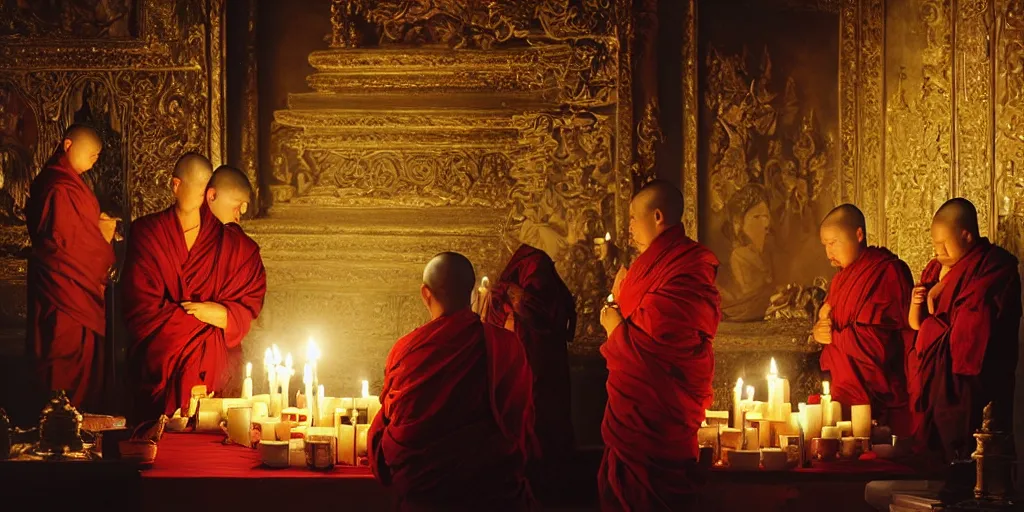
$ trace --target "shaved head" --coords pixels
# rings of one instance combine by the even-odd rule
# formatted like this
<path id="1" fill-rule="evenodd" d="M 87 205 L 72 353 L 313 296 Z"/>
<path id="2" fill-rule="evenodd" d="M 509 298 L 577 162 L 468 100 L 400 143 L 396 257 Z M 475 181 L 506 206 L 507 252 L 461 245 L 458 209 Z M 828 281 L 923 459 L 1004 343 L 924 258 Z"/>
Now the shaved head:
<path id="1" fill-rule="evenodd" d="M 239 222 L 242 215 L 246 213 L 253 189 L 246 175 L 238 169 L 230 166 L 222 165 L 214 171 L 207 186 L 206 195 L 207 202 L 214 215 L 224 223 Z"/>
<path id="2" fill-rule="evenodd" d="M 86 172 L 94 166 L 102 150 L 102 141 L 97 131 L 91 127 L 81 124 L 73 124 L 65 130 L 58 152 L 62 160 L 78 174 Z"/>
<path id="3" fill-rule="evenodd" d="M 432 258 L 425 267 L 423 275 L 423 285 L 429 293 L 430 298 L 437 303 L 442 314 L 451 313 L 469 307 L 471 303 L 471 297 L 475 284 L 475 274 L 473 266 L 468 258 L 458 253 L 452 252 L 443 252 Z M 432 306 L 428 302 L 428 309 Z"/>
<path id="4" fill-rule="evenodd" d="M 213 173 L 212 163 L 206 157 L 194 152 L 184 153 L 177 161 L 173 171 L 173 177 L 178 179 L 190 185 L 196 185 L 200 184 L 205 188 Z"/>
<path id="5" fill-rule="evenodd" d="M 976 237 L 980 237 L 980 232 L 976 207 L 969 201 L 963 198 L 954 198 L 944 203 L 937 211 L 933 219 L 933 223 L 940 223 L 945 224 L 954 229 L 966 231 Z"/>
<path id="6" fill-rule="evenodd" d="M 654 180 L 643 186 L 630 203 L 630 232 L 633 243 L 642 254 L 657 236 L 667 229 L 681 224 L 683 211 L 683 199 L 682 194 L 676 186 L 665 180 Z"/>
<path id="7" fill-rule="evenodd" d="M 827 257 L 831 265 L 840 268 L 846 268 L 857 260 L 867 245 L 865 218 L 860 209 L 851 204 L 842 204 L 831 210 L 824 218 L 819 229 L 822 244 L 825 248 Z"/>
<path id="8" fill-rule="evenodd" d="M 943 204 L 935 214 L 931 227 L 931 236 L 936 259 L 944 267 L 951 268 L 981 239 L 976 207 L 969 201 L 962 198 L 954 198 Z"/>
<path id="9" fill-rule="evenodd" d="M 648 212 L 660 211 L 664 217 L 667 225 L 671 226 L 681 223 L 683 211 L 683 197 L 681 192 L 676 186 L 665 180 L 653 180 L 642 187 L 633 200 L 645 206 Z"/>

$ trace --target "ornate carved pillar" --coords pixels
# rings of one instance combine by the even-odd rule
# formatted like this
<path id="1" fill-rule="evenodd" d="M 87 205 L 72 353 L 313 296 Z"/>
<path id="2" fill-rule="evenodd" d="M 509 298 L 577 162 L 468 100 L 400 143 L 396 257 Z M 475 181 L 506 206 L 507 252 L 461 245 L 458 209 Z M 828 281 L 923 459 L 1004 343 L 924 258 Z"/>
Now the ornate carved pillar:
<path id="1" fill-rule="evenodd" d="M 247 24 L 244 59 L 244 79 L 242 105 L 242 114 L 240 148 L 240 165 L 255 188 L 256 196 L 252 198 L 251 205 L 261 205 L 260 197 L 260 178 L 258 170 L 259 152 L 258 141 L 259 137 L 258 86 L 258 29 L 258 0 L 247 0 Z"/>

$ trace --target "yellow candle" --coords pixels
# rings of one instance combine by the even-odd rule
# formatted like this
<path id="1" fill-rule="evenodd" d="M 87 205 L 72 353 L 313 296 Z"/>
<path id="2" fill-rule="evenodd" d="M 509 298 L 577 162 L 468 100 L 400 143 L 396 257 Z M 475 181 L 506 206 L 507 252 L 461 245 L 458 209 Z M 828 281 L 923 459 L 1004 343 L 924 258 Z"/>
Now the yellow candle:
<path id="1" fill-rule="evenodd" d="M 741 428 L 741 408 L 743 385 L 743 378 L 738 378 L 733 391 L 733 411 L 732 428 Z"/>
<path id="2" fill-rule="evenodd" d="M 854 437 L 870 437 L 871 433 L 871 407 L 869 404 L 851 405 L 851 420 Z"/>
<path id="3" fill-rule="evenodd" d="M 253 385 L 251 376 L 252 372 L 252 363 L 247 361 L 246 366 L 245 377 L 243 382 L 241 398 L 246 399 L 251 399 L 253 395 Z"/>

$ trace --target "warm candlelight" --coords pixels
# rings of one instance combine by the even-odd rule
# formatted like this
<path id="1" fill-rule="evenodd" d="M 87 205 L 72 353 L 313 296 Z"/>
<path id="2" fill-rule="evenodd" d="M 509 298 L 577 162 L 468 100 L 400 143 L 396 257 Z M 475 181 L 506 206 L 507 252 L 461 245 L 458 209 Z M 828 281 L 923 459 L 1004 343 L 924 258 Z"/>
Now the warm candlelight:
<path id="1" fill-rule="evenodd" d="M 304 408 L 311 413 L 312 407 L 313 397 L 312 393 L 313 387 L 312 368 L 310 364 L 306 363 L 303 369 L 303 379 L 305 400 L 304 401 Z M 312 413 L 307 416 L 312 419 Z"/>
<path id="2" fill-rule="evenodd" d="M 611 237 L 610 232 L 606 232 L 605 238 L 604 239 L 606 243 L 610 243 L 611 241 Z"/>
<path id="3" fill-rule="evenodd" d="M 774 420 L 779 418 L 781 414 L 782 403 L 781 388 L 778 384 L 778 371 L 775 359 L 772 357 L 770 360 L 770 365 L 769 372 L 767 376 L 768 398 L 767 412 L 766 417 Z"/>
<path id="4" fill-rule="evenodd" d="M 241 398 L 246 399 L 251 399 L 253 391 L 252 374 L 252 363 L 247 361 L 246 366 L 245 378 L 243 382 Z"/>
<path id="5" fill-rule="evenodd" d="M 741 421 L 741 408 L 743 385 L 743 378 L 738 378 L 733 391 L 733 410 L 732 427 L 737 429 L 742 428 Z"/>
<path id="6" fill-rule="evenodd" d="M 361 394 L 364 399 L 369 397 L 369 392 L 368 381 L 366 380 L 362 380 L 361 385 Z"/>
<path id="7" fill-rule="evenodd" d="M 317 367 L 319 358 L 321 354 L 316 343 L 311 336 L 308 341 L 307 350 L 307 362 L 311 368 L 311 384 L 314 388 L 319 384 Z M 309 411 L 312 421 L 316 422 L 318 418 L 320 404 L 316 395 L 311 395 L 307 400 L 310 404 Z"/>
<path id="8" fill-rule="evenodd" d="M 615 299 L 613 294 L 610 293 L 607 297 L 606 300 L 606 302 L 610 304 L 613 303 L 614 303 Z"/>
<path id="9" fill-rule="evenodd" d="M 830 392 L 830 381 L 822 381 L 822 386 L 823 394 L 821 395 L 822 423 L 823 426 L 834 426 L 836 421 L 832 416 L 833 412 L 832 403 Z"/>
<path id="10" fill-rule="evenodd" d="M 753 402 L 754 398 L 754 392 L 755 394 L 754 386 L 750 385 L 746 386 L 746 396 L 747 396 L 746 400 L 752 402 Z"/>
<path id="11" fill-rule="evenodd" d="M 871 407 L 869 404 L 851 405 L 851 423 L 854 437 L 870 437 L 871 433 Z"/>
<path id="12" fill-rule="evenodd" d="M 486 291 L 489 287 L 489 279 L 487 276 L 483 276 L 481 280 L 481 288 Z"/>
<path id="13" fill-rule="evenodd" d="M 823 391 L 823 395 L 830 395 L 830 382 L 828 381 L 823 381 L 822 384 Z"/>

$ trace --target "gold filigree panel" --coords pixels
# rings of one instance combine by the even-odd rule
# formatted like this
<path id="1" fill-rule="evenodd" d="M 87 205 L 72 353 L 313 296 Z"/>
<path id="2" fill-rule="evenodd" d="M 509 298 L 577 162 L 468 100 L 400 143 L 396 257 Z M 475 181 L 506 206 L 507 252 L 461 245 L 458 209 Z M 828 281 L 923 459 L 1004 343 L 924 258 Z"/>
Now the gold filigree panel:
<path id="1" fill-rule="evenodd" d="M 997 241 L 1024 261 L 1024 0 L 996 0 L 995 5 L 995 26 L 994 49 L 996 66 L 995 83 L 995 149 L 996 173 L 994 210 L 998 217 Z"/>
<path id="2" fill-rule="evenodd" d="M 955 60 L 955 130 L 954 145 L 956 174 L 955 179 L 955 195 L 968 199 L 976 206 L 982 235 L 987 236 L 992 230 L 995 220 L 992 214 L 994 185 L 993 156 L 994 135 L 993 116 L 993 57 L 990 45 L 994 19 L 993 0 L 962 0 L 956 3 Z"/>

